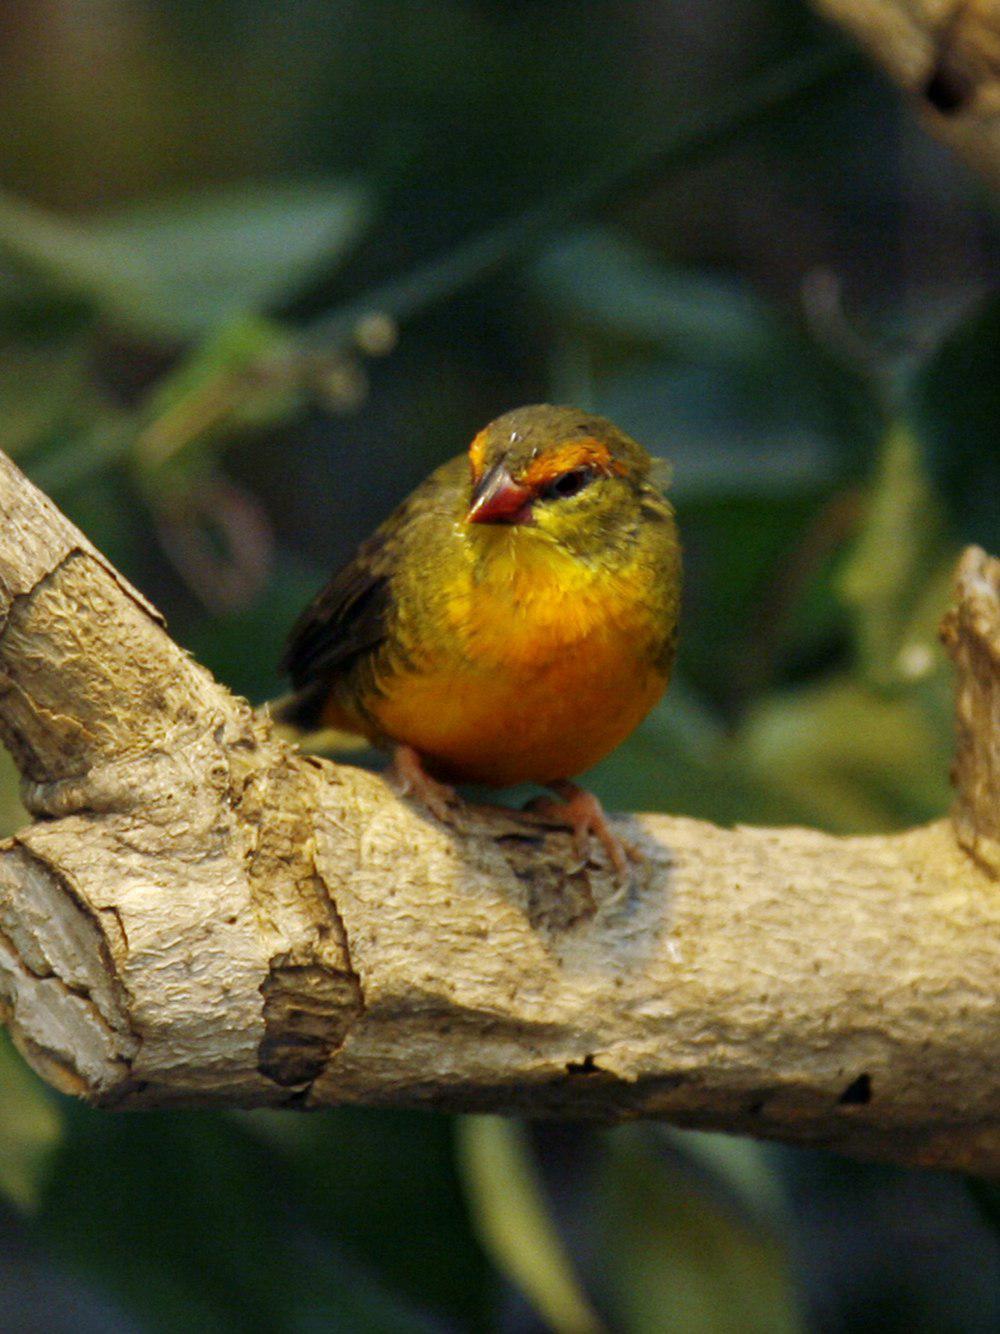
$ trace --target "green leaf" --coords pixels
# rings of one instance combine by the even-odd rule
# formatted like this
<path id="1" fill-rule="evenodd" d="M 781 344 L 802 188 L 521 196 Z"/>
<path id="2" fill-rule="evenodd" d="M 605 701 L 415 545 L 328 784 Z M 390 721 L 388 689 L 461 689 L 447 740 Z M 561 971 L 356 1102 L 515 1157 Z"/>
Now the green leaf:
<path id="1" fill-rule="evenodd" d="M 0 1027 L 0 1193 L 20 1209 L 31 1212 L 37 1208 L 42 1188 L 46 1181 L 52 1156 L 62 1137 L 62 1122 L 57 1105 L 40 1080 L 32 1073 L 14 1048 L 6 1032 Z"/>
<path id="2" fill-rule="evenodd" d="M 285 372 L 293 353 L 293 340 L 279 324 L 249 313 L 225 321 L 183 358 L 175 369 L 155 383 L 136 414 L 133 462 L 143 480 L 162 485 L 164 465 L 185 467 L 209 445 L 218 443 L 239 432 L 281 421 L 300 409 L 302 394 Z"/>
<path id="3" fill-rule="evenodd" d="M 733 748 L 731 762 L 782 802 L 785 819 L 815 824 L 833 832 L 877 832 L 935 818 L 945 812 L 951 798 L 947 778 L 952 744 L 947 682 L 936 681 L 922 690 L 890 694 L 848 677 L 839 677 L 822 684 L 767 697 L 748 717 Z"/>
<path id="4" fill-rule="evenodd" d="M 767 357 L 786 341 L 786 336 L 762 300 L 736 282 L 717 274 L 669 265 L 644 252 L 639 246 L 608 230 L 592 229 L 571 234 L 540 256 L 530 271 L 535 288 L 564 315 L 614 336 L 680 351 L 689 360 L 741 365 Z"/>
<path id="5" fill-rule="evenodd" d="M 780 1178 L 772 1168 L 764 1145 L 751 1139 L 727 1134 L 678 1129 L 664 1125 L 656 1125 L 655 1130 L 675 1151 L 692 1162 L 736 1204 L 749 1222 L 776 1228 L 784 1226 L 788 1220 L 788 1201 Z"/>
<path id="6" fill-rule="evenodd" d="M 77 488 L 114 464 L 126 461 L 151 504 L 172 489 L 182 491 L 215 466 L 215 448 L 244 433 L 281 423 L 301 411 L 305 398 L 294 340 L 284 327 L 257 314 L 244 314 L 222 323 L 191 349 L 174 368 L 153 384 L 137 407 L 129 411 L 101 405 L 88 422 L 31 456 L 31 478 L 44 490 L 60 493 Z"/>
<path id="7" fill-rule="evenodd" d="M 609 1155 L 601 1190 L 603 1246 L 622 1327 L 629 1334 L 788 1334 L 802 1329 L 784 1248 L 771 1230 L 746 1223 L 710 1198 L 654 1148 L 649 1134 L 637 1127 L 614 1132 L 609 1138 Z"/>
<path id="8" fill-rule="evenodd" d="M 469 1116 L 460 1121 L 458 1153 L 469 1201 L 482 1243 L 500 1270 L 516 1285 L 556 1334 L 598 1334 L 602 1327 L 581 1286 L 546 1205 L 522 1125 L 498 1116 Z"/>
<path id="9" fill-rule="evenodd" d="M 837 583 L 841 597 L 852 610 L 861 668 L 871 682 L 883 686 L 903 685 L 930 673 L 941 660 L 936 628 L 946 607 L 957 553 L 945 537 L 941 508 L 923 467 L 916 439 L 905 425 L 897 422 L 886 436 L 872 483 L 862 527 Z"/>
<path id="10" fill-rule="evenodd" d="M 0 194 L 0 252 L 60 290 L 89 299 L 97 309 L 145 335 L 173 340 L 193 338 L 240 314 L 271 308 L 290 297 L 310 278 L 333 267 L 360 236 L 371 207 L 360 188 L 339 181 L 237 186 L 134 208 L 85 220 L 64 219 L 6 194 Z"/>

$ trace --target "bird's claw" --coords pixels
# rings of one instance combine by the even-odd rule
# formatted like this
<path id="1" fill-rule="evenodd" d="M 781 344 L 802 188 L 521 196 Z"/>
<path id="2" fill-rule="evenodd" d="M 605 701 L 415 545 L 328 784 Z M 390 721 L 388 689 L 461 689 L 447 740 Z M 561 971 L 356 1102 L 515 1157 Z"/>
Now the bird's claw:
<path id="1" fill-rule="evenodd" d="M 618 836 L 613 829 L 597 797 L 574 784 L 567 782 L 551 783 L 552 789 L 560 800 L 550 797 L 536 798 L 528 807 L 529 812 L 538 815 L 546 822 L 565 826 L 570 829 L 575 853 L 580 860 L 581 867 L 589 861 L 591 836 L 596 838 L 609 858 L 619 885 L 628 886 L 632 879 L 633 863 L 642 860 L 641 853 Z"/>
<path id="2" fill-rule="evenodd" d="M 454 788 L 435 779 L 426 772 L 418 752 L 410 746 L 400 745 L 395 748 L 392 761 L 386 773 L 387 780 L 402 797 L 410 796 L 421 803 L 442 823 L 453 823 L 456 808 L 460 803 L 460 799 Z"/>
<path id="3" fill-rule="evenodd" d="M 643 861 L 641 852 L 616 835 L 597 796 L 567 781 L 549 784 L 556 797 L 540 797 L 529 803 L 523 813 L 543 824 L 567 827 L 570 831 L 577 862 L 570 872 L 582 870 L 590 860 L 592 837 L 601 844 L 610 862 L 619 888 L 625 890 L 632 884 L 633 864 Z M 415 798 L 443 823 L 453 824 L 461 801 L 454 788 L 428 775 L 418 751 L 408 745 L 396 745 L 386 779 L 401 796 Z"/>

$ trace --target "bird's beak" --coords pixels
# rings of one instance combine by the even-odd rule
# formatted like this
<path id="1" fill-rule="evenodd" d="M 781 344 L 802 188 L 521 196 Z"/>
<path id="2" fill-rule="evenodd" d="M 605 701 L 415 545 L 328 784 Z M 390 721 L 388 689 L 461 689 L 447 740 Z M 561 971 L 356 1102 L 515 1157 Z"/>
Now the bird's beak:
<path id="1" fill-rule="evenodd" d="M 466 517 L 469 523 L 494 523 L 517 524 L 526 522 L 530 517 L 530 507 L 534 492 L 514 481 L 506 467 L 501 465 L 493 468 L 481 479 L 473 494 L 471 506 Z"/>

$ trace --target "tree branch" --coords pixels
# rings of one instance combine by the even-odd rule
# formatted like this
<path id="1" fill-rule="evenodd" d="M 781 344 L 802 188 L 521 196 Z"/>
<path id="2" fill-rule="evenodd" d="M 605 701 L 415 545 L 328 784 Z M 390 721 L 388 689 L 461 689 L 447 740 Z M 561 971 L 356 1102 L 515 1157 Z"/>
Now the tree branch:
<path id="1" fill-rule="evenodd" d="M 956 150 L 994 188 L 1000 187 L 1000 7 L 995 0 L 813 0 L 817 8 L 848 31 L 914 99 L 929 130 Z"/>
<path id="2" fill-rule="evenodd" d="M 471 810 L 449 830 L 397 799 L 376 775 L 303 756 L 272 735 L 268 719 L 228 693 L 171 641 L 156 613 L 0 454 L 0 735 L 16 758 L 35 823 L 0 847 L 0 1010 L 24 1056 L 52 1083 L 105 1107 L 386 1104 L 614 1119 L 642 1115 L 841 1149 L 854 1154 L 988 1172 L 1000 1169 L 1000 895 L 996 886 L 1000 669 L 1000 564 L 973 550 L 964 558 L 947 634 L 960 677 L 959 844 L 949 821 L 895 836 L 840 839 L 805 829 L 721 829 L 695 820 L 643 815 L 625 827 L 648 856 L 631 894 L 617 900 L 603 868 L 574 866 L 568 836 L 527 827 L 513 814 Z"/>

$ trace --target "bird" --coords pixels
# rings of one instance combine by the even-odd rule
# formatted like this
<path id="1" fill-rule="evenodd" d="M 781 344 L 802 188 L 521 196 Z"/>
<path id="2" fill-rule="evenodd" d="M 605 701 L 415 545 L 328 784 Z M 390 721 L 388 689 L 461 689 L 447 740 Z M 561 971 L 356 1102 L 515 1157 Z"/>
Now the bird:
<path id="1" fill-rule="evenodd" d="M 635 853 L 617 836 L 596 797 L 573 780 L 624 741 L 661 697 L 675 658 L 681 583 L 681 553 L 674 512 L 659 482 L 658 460 L 606 418 L 568 407 L 535 404 L 505 412 L 476 434 L 467 451 L 435 469 L 359 547 L 302 612 L 288 638 L 280 670 L 291 678 L 292 692 L 276 709 L 281 722 L 303 732 L 330 728 L 362 737 L 392 754 L 387 775 L 396 788 L 445 822 L 454 822 L 460 802 L 455 783 L 504 788 L 531 782 L 551 792 L 529 807 L 536 819 L 568 827 L 584 863 L 596 837 L 619 877 L 628 876 Z"/>

